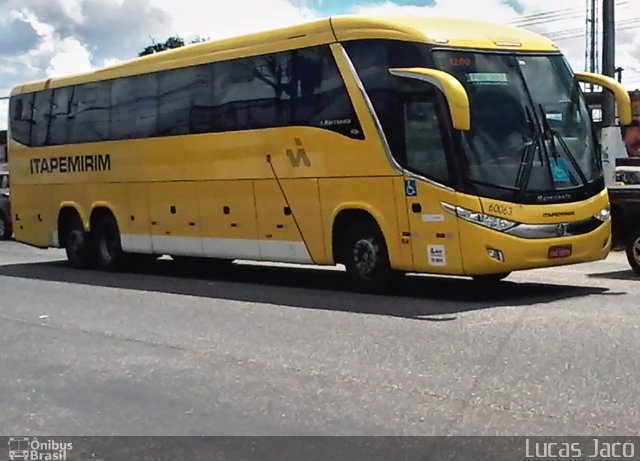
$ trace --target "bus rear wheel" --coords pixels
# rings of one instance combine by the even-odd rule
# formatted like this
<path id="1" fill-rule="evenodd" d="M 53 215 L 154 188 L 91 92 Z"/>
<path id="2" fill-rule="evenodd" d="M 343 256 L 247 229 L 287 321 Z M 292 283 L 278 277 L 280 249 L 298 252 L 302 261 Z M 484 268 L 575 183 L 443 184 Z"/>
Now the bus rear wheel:
<path id="1" fill-rule="evenodd" d="M 64 245 L 67 258 L 72 267 L 79 269 L 84 269 L 90 267 L 93 261 L 91 250 L 90 234 L 84 231 L 81 222 L 76 222 L 66 235 Z"/>
<path id="2" fill-rule="evenodd" d="M 391 268 L 387 246 L 383 235 L 377 224 L 372 220 L 359 219 L 352 222 L 348 227 L 344 236 L 341 262 L 345 265 L 348 277 L 355 288 L 360 291 L 371 293 L 379 293 L 387 291 L 400 279 L 401 273 Z"/>
<path id="3" fill-rule="evenodd" d="M 121 268 L 125 257 L 121 244 L 120 232 L 115 218 L 110 214 L 103 214 L 96 219 L 93 232 L 94 236 L 94 247 L 96 262 L 98 267 L 103 270 L 110 271 L 116 271 Z"/>

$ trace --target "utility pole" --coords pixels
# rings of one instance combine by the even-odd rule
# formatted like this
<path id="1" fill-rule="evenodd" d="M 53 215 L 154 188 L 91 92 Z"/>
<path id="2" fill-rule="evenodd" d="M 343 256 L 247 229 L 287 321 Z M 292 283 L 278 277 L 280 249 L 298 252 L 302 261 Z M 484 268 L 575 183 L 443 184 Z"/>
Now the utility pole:
<path id="1" fill-rule="evenodd" d="M 615 18 L 614 14 L 615 4 L 615 0 L 603 0 L 603 14 L 602 18 L 603 22 L 603 40 L 602 63 L 602 73 L 607 76 L 611 77 L 615 77 Z M 603 89 L 602 112 L 602 117 L 603 127 L 610 127 L 615 125 L 615 108 L 614 97 L 611 92 Z"/>
<path id="2" fill-rule="evenodd" d="M 598 11 L 599 9 L 598 0 L 585 0 L 585 9 L 586 13 L 585 18 L 585 65 L 584 70 L 587 72 L 596 73 L 598 64 Z M 592 93 L 594 92 L 594 84 L 588 84 L 588 91 Z"/>
<path id="3" fill-rule="evenodd" d="M 615 125 L 615 112 L 614 95 L 609 91 L 603 88 L 602 95 L 602 128 L 601 133 L 602 157 L 605 185 L 609 188 L 615 181 L 615 170 L 618 158 L 626 157 L 627 152 L 621 136 L 620 127 Z M 601 71 L 604 75 L 614 78 L 616 69 L 615 64 L 615 19 L 614 14 L 615 0 L 603 0 L 602 18 L 603 32 L 602 67 Z"/>
<path id="4" fill-rule="evenodd" d="M 597 69 L 597 24 L 598 20 L 597 15 L 597 7 L 596 0 L 590 0 L 591 4 L 590 9 L 590 16 L 589 20 L 590 24 L 590 32 L 589 37 L 590 41 L 589 72 L 595 73 Z"/>

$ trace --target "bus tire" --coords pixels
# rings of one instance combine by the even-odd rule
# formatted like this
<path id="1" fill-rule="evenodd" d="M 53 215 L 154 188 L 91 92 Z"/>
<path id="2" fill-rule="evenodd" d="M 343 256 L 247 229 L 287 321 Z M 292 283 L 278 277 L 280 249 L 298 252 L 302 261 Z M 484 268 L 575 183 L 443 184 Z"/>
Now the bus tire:
<path id="1" fill-rule="evenodd" d="M 125 259 L 125 255 L 122 249 L 119 229 L 115 218 L 109 213 L 105 213 L 98 216 L 93 227 L 95 257 L 98 268 L 107 271 L 115 272 L 121 269 Z"/>
<path id="2" fill-rule="evenodd" d="M 360 218 L 351 222 L 346 229 L 343 239 L 343 246 L 341 259 L 346 268 L 347 275 L 354 287 L 359 291 L 370 293 L 380 293 L 388 291 L 399 279 L 401 273 L 392 269 L 390 262 L 387 246 L 382 232 L 373 219 L 364 219 Z"/>
<path id="3" fill-rule="evenodd" d="M 476 275 L 472 277 L 475 282 L 491 284 L 489 283 L 496 283 L 508 277 L 511 272 L 503 272 L 505 273 L 488 274 Z"/>
<path id="4" fill-rule="evenodd" d="M 0 212 L 0 240 L 7 240 L 11 239 L 12 235 L 12 229 L 11 224 L 8 219 L 4 216 L 4 214 Z"/>
<path id="5" fill-rule="evenodd" d="M 77 269 L 85 269 L 90 267 L 94 261 L 91 249 L 91 235 L 84 231 L 81 222 L 71 223 L 71 227 L 66 233 L 64 244 L 66 256 L 71 266 Z"/>
<path id="6" fill-rule="evenodd" d="M 640 276 L 640 227 L 635 227 L 628 235 L 626 241 L 626 253 L 628 261 L 633 270 Z"/>

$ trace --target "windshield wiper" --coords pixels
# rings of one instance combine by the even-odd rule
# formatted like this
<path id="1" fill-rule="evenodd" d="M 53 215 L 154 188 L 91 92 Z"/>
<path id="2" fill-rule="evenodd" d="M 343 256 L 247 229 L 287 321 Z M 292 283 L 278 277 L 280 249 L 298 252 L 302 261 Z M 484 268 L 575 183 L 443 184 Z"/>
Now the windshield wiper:
<path id="1" fill-rule="evenodd" d="M 516 178 L 516 183 L 521 191 L 524 193 L 524 189 L 529 179 L 531 172 L 533 160 L 535 154 L 535 150 L 538 150 L 540 162 L 542 166 L 542 154 L 540 151 L 540 139 L 541 137 L 535 127 L 530 109 L 527 105 L 525 110 L 527 126 L 529 127 L 531 140 L 523 149 L 520 161 L 520 166 Z"/>
<path id="2" fill-rule="evenodd" d="M 533 159 L 536 151 L 540 151 L 539 146 L 539 139 L 534 138 L 522 149 L 522 153 L 520 165 L 516 178 L 516 183 L 519 189 L 524 192 L 524 188 L 529 178 L 532 168 Z"/>
<path id="3" fill-rule="evenodd" d="M 556 163 L 560 157 L 558 153 L 555 140 L 557 140 L 566 156 L 579 176 L 583 185 L 587 185 L 588 181 L 573 153 L 559 132 L 551 127 L 544 111 L 542 104 L 539 104 L 540 113 L 542 120 L 542 126 L 546 136 L 549 140 L 551 145 L 552 154 Z"/>
<path id="4" fill-rule="evenodd" d="M 552 168 L 552 164 L 549 155 L 549 149 L 547 149 L 546 140 L 550 140 L 552 150 L 552 154 L 555 160 L 559 158 L 552 135 L 550 134 L 551 128 L 547 118 L 542 104 L 538 104 L 541 120 L 541 127 L 542 132 L 541 136 L 543 141 L 541 146 L 543 146 L 541 156 L 543 155 L 547 163 L 547 168 L 549 175 L 551 183 L 555 190 L 555 179 Z M 543 163 L 541 160 L 541 167 Z"/>

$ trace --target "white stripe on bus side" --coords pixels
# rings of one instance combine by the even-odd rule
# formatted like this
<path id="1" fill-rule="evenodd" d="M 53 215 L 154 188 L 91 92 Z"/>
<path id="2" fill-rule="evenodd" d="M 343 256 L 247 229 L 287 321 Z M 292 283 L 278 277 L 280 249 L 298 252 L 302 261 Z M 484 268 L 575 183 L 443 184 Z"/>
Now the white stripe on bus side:
<path id="1" fill-rule="evenodd" d="M 123 234 L 121 238 L 123 250 L 129 252 L 164 254 L 186 256 L 202 256 L 235 259 L 246 259 L 279 262 L 313 264 L 312 260 L 304 243 L 295 241 L 278 241 L 242 239 L 208 238 L 169 236 L 149 236 L 133 234 Z"/>

